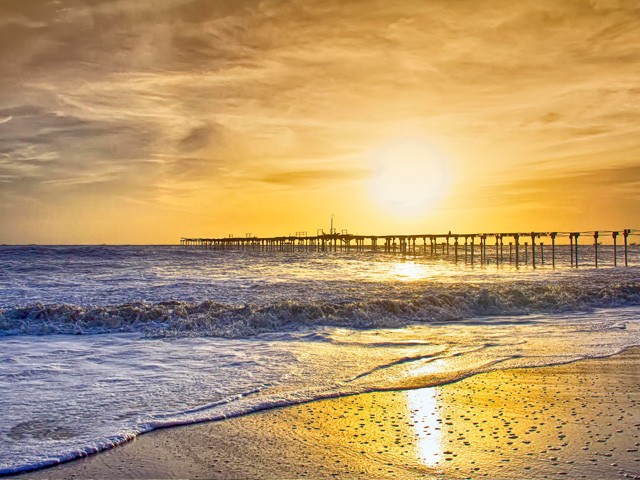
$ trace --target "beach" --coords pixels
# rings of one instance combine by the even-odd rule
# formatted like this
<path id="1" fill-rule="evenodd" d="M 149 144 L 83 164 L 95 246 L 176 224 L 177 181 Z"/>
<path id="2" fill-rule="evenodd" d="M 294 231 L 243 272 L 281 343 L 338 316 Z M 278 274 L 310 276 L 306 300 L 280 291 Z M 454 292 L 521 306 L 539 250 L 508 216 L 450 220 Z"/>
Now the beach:
<path id="1" fill-rule="evenodd" d="M 640 478 L 640 175 L 639 1 L 607 0 L 458 2 L 454 1 L 130 0 L 0 0 L 0 220 L 0 478 L 412 479 L 417 478 Z"/>
<path id="2" fill-rule="evenodd" d="M 154 431 L 120 447 L 79 460 L 19 476 L 25 478 L 203 478 L 232 479 L 311 478 L 539 478 L 640 478 L 640 349 L 635 348 L 611 357 L 584 360 L 559 366 L 502 370 L 476 375 L 460 381 L 433 388 L 369 393 L 290 406 L 221 421 Z"/>
<path id="3" fill-rule="evenodd" d="M 0 475 L 54 476 L 156 478 L 281 478 L 454 476 L 538 476 L 562 474 L 637 475 L 634 459 L 638 419 L 631 418 L 637 389 L 637 357 L 628 353 L 606 359 L 640 345 L 640 271 L 636 268 L 521 268 L 464 265 L 436 259 L 406 259 L 363 252 L 350 254 L 230 252 L 162 246 L 52 247 L 13 247 L 0 250 L 0 259 L 8 265 L 0 290 Z M 604 439 L 613 451 L 596 450 Z M 607 366 L 607 374 L 587 375 Z M 576 430 L 575 419 L 588 429 Z M 605 405 L 612 413 L 597 410 Z"/>
<path id="4" fill-rule="evenodd" d="M 0 220 L 0 478 L 412 479 L 417 478 L 640 478 L 640 175 L 639 1 L 606 0 L 458 2 L 454 1 L 130 0 L 0 0 Z"/>

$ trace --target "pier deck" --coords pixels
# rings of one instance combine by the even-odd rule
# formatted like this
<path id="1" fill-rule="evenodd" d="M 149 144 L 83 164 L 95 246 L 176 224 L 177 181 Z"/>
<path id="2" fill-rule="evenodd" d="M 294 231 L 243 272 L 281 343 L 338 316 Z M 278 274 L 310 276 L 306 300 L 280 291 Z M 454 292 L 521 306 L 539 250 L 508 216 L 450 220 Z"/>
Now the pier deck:
<path id="1" fill-rule="evenodd" d="M 572 267 L 578 267 L 580 263 L 579 248 L 579 238 L 588 238 L 593 247 L 593 259 L 595 266 L 599 265 L 598 251 L 604 238 L 611 239 L 613 247 L 613 266 L 618 266 L 618 248 L 622 249 L 623 255 L 620 263 L 629 266 L 629 237 L 640 235 L 640 230 L 635 229 L 568 232 L 447 233 L 443 234 L 365 235 L 342 233 L 326 233 L 319 231 L 317 235 L 307 235 L 305 231 L 293 235 L 270 237 L 260 237 L 248 235 L 244 237 L 198 238 L 180 238 L 180 245 L 187 247 L 197 247 L 218 250 L 244 250 L 274 252 L 292 252 L 296 251 L 319 252 L 361 252 L 365 251 L 412 256 L 422 255 L 433 257 L 439 255 L 450 257 L 455 261 L 489 263 L 489 259 L 495 259 L 495 263 L 509 262 L 517 265 L 530 263 L 534 267 L 545 264 L 545 250 L 551 257 L 550 262 L 555 268 L 557 241 L 567 241 L 570 247 L 570 263 Z M 550 241 L 546 249 L 544 240 Z"/>

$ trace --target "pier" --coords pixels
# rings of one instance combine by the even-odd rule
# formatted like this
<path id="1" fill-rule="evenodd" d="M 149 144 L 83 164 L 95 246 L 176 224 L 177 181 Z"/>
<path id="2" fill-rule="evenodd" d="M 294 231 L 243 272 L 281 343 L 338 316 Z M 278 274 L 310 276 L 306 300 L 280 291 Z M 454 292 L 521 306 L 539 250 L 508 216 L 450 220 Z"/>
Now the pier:
<path id="1" fill-rule="evenodd" d="M 399 235 L 365 235 L 351 234 L 344 230 L 340 233 L 332 228 L 329 234 L 319 229 L 316 235 L 309 235 L 305 232 L 297 232 L 292 235 L 272 237 L 259 237 L 248 234 L 243 237 L 201 238 L 180 238 L 180 246 L 227 251 L 233 250 L 273 252 L 378 252 L 403 256 L 438 258 L 447 258 L 456 263 L 461 262 L 473 264 L 513 264 L 517 267 L 529 265 L 534 268 L 547 264 L 555 268 L 560 244 L 569 246 L 569 266 L 577 268 L 585 262 L 596 267 L 603 265 L 600 257 L 603 239 L 611 239 L 613 251 L 612 266 L 629 266 L 629 248 L 632 237 L 640 235 L 640 229 L 582 231 L 578 232 L 532 232 L 476 233 L 417 234 Z M 592 246 L 591 255 L 581 255 L 581 247 Z"/>

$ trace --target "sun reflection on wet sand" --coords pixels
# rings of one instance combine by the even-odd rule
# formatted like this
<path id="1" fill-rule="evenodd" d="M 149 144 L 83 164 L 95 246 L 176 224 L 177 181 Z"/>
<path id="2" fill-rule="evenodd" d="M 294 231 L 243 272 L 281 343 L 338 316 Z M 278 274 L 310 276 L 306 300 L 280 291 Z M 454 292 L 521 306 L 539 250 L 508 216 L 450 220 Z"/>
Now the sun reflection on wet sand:
<path id="1" fill-rule="evenodd" d="M 416 440 L 417 454 L 419 458 L 426 466 L 435 467 L 442 460 L 440 417 L 436 397 L 436 392 L 434 388 L 411 390 L 406 392 L 407 404 L 413 424 Z"/>
<path id="2" fill-rule="evenodd" d="M 555 367 L 498 371 L 475 376 L 440 387 L 405 391 L 409 419 L 415 433 L 418 459 L 426 466 L 439 474 L 468 477 L 509 478 L 528 477 L 611 478 L 615 476 L 639 478 L 640 419 L 636 408 L 640 400 L 635 362 L 640 352 L 633 350 L 623 356 L 581 362 Z"/>
<path id="3" fill-rule="evenodd" d="M 640 348 L 621 355 L 554 367 L 499 371 L 475 376 L 439 387 L 404 391 L 379 392 L 325 400 L 258 413 L 224 421 L 167 430 L 143 436 L 127 445 L 86 459 L 32 474 L 29 478 L 108 478 L 122 476 L 123 464 L 148 478 L 170 477 L 241 478 L 351 478 L 356 479 L 493 478 L 640 478 L 640 434 L 638 368 Z"/>

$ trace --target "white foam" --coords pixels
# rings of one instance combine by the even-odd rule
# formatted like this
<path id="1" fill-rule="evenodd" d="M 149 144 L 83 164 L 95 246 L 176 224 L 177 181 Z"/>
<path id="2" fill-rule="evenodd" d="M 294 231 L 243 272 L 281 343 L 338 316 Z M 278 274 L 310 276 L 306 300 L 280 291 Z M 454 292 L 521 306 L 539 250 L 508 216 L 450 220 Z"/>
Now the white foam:
<path id="1" fill-rule="evenodd" d="M 18 472 L 64 461 L 112 447 L 153 428 L 225 418 L 272 407 L 351 393 L 419 385 L 433 385 L 492 369 L 559 363 L 592 356 L 610 355 L 639 342 L 640 268 L 562 269 L 454 265 L 447 261 L 365 254 L 333 255 L 301 253 L 273 254 L 211 251 L 170 247 L 1 247 L 0 252 L 0 446 L 0 473 Z M 633 247 L 631 261 L 638 263 L 640 249 Z"/>
<path id="2" fill-rule="evenodd" d="M 346 328 L 324 327 L 310 331 L 267 334 L 251 339 L 191 338 L 151 339 L 135 334 L 112 334 L 85 336 L 12 336 L 0 338 L 0 443 L 0 473 L 10 473 L 64 461 L 117 445 L 140 433 L 162 427 L 226 418 L 258 410 L 351 393 L 402 387 L 409 380 L 425 385 L 434 385 L 495 368 L 553 364 L 591 356 L 608 355 L 640 342 L 640 307 L 599 311 L 589 314 L 568 314 L 552 316 L 532 316 L 526 324 L 513 317 L 491 318 L 491 327 L 472 321 L 451 325 L 414 326 L 398 330 L 355 330 Z"/>

